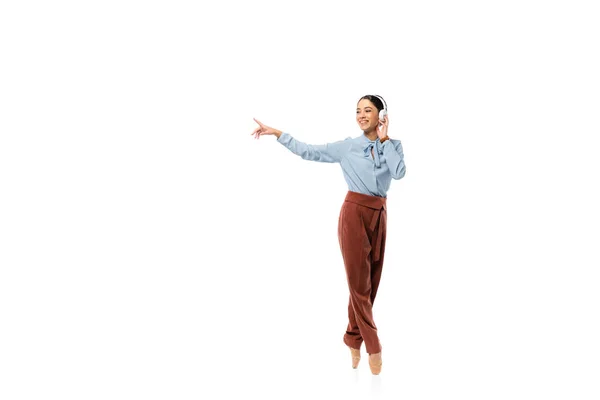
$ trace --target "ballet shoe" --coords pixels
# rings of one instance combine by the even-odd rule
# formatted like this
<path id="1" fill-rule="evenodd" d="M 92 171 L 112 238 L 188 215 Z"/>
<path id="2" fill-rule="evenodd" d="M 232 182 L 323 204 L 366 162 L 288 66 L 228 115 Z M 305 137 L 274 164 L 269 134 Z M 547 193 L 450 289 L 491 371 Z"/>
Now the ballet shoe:
<path id="1" fill-rule="evenodd" d="M 348 346 L 351 352 L 352 360 L 352 368 L 355 369 L 356 369 L 358 365 L 361 358 L 360 353 L 360 349 L 355 349 Z"/>
<path id="2" fill-rule="evenodd" d="M 379 375 L 381 371 L 382 365 L 382 363 L 381 352 L 373 354 L 369 354 L 369 364 L 371 371 L 373 375 Z"/>

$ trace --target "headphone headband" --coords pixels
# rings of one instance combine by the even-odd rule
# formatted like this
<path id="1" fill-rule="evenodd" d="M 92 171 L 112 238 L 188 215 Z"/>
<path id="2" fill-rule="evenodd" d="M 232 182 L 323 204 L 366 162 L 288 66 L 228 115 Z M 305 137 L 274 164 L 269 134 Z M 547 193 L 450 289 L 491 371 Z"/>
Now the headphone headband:
<path id="1" fill-rule="evenodd" d="M 384 106 L 384 108 L 387 112 L 387 105 L 385 101 L 381 96 L 377 95 L 372 95 L 380 99 L 382 102 Z"/>
<path id="2" fill-rule="evenodd" d="M 373 95 L 380 99 L 382 101 L 384 108 L 381 110 L 379 110 L 379 119 L 380 121 L 384 121 L 387 114 L 387 105 L 385 101 L 381 96 L 377 95 Z"/>

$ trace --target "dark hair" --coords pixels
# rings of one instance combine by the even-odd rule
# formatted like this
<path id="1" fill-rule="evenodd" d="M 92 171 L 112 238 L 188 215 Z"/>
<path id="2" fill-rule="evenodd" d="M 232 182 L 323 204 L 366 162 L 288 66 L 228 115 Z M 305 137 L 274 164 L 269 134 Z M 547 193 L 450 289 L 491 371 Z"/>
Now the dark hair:
<path id="1" fill-rule="evenodd" d="M 379 112 L 380 110 L 384 109 L 384 107 L 383 103 L 379 97 L 372 95 L 365 95 L 359 99 L 359 103 L 360 101 L 361 100 L 366 99 L 372 102 Z"/>

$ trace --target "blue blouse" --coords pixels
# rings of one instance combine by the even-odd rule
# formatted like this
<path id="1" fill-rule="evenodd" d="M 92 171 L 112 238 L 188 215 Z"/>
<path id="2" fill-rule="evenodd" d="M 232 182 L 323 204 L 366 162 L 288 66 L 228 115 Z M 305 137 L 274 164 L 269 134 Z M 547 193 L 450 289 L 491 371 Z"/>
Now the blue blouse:
<path id="1" fill-rule="evenodd" d="M 391 139 L 387 140 L 382 144 L 378 138 L 373 141 L 369 140 L 364 134 L 354 138 L 349 137 L 343 140 L 320 145 L 313 145 L 304 143 L 294 138 L 289 133 L 285 132 L 276 140 L 295 154 L 306 160 L 331 163 L 340 163 L 344 177 L 350 191 L 381 197 L 387 197 L 392 178 L 398 180 L 404 177 L 406 170 L 401 140 Z M 370 155 L 372 147 L 374 155 Z"/>

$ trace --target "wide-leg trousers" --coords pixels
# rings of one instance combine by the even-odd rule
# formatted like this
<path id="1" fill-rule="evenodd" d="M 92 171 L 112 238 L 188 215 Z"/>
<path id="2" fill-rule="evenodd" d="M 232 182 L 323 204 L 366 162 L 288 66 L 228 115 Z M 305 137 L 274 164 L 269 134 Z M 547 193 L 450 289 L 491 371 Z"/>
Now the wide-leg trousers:
<path id="1" fill-rule="evenodd" d="M 367 353 L 372 354 L 382 351 L 373 316 L 373 305 L 381 277 L 385 249 L 387 218 L 386 198 L 348 191 L 340 212 L 338 226 L 338 237 L 346 272 L 350 295 L 348 309 L 349 322 L 343 337 L 344 344 L 359 350 L 364 340 Z"/>

